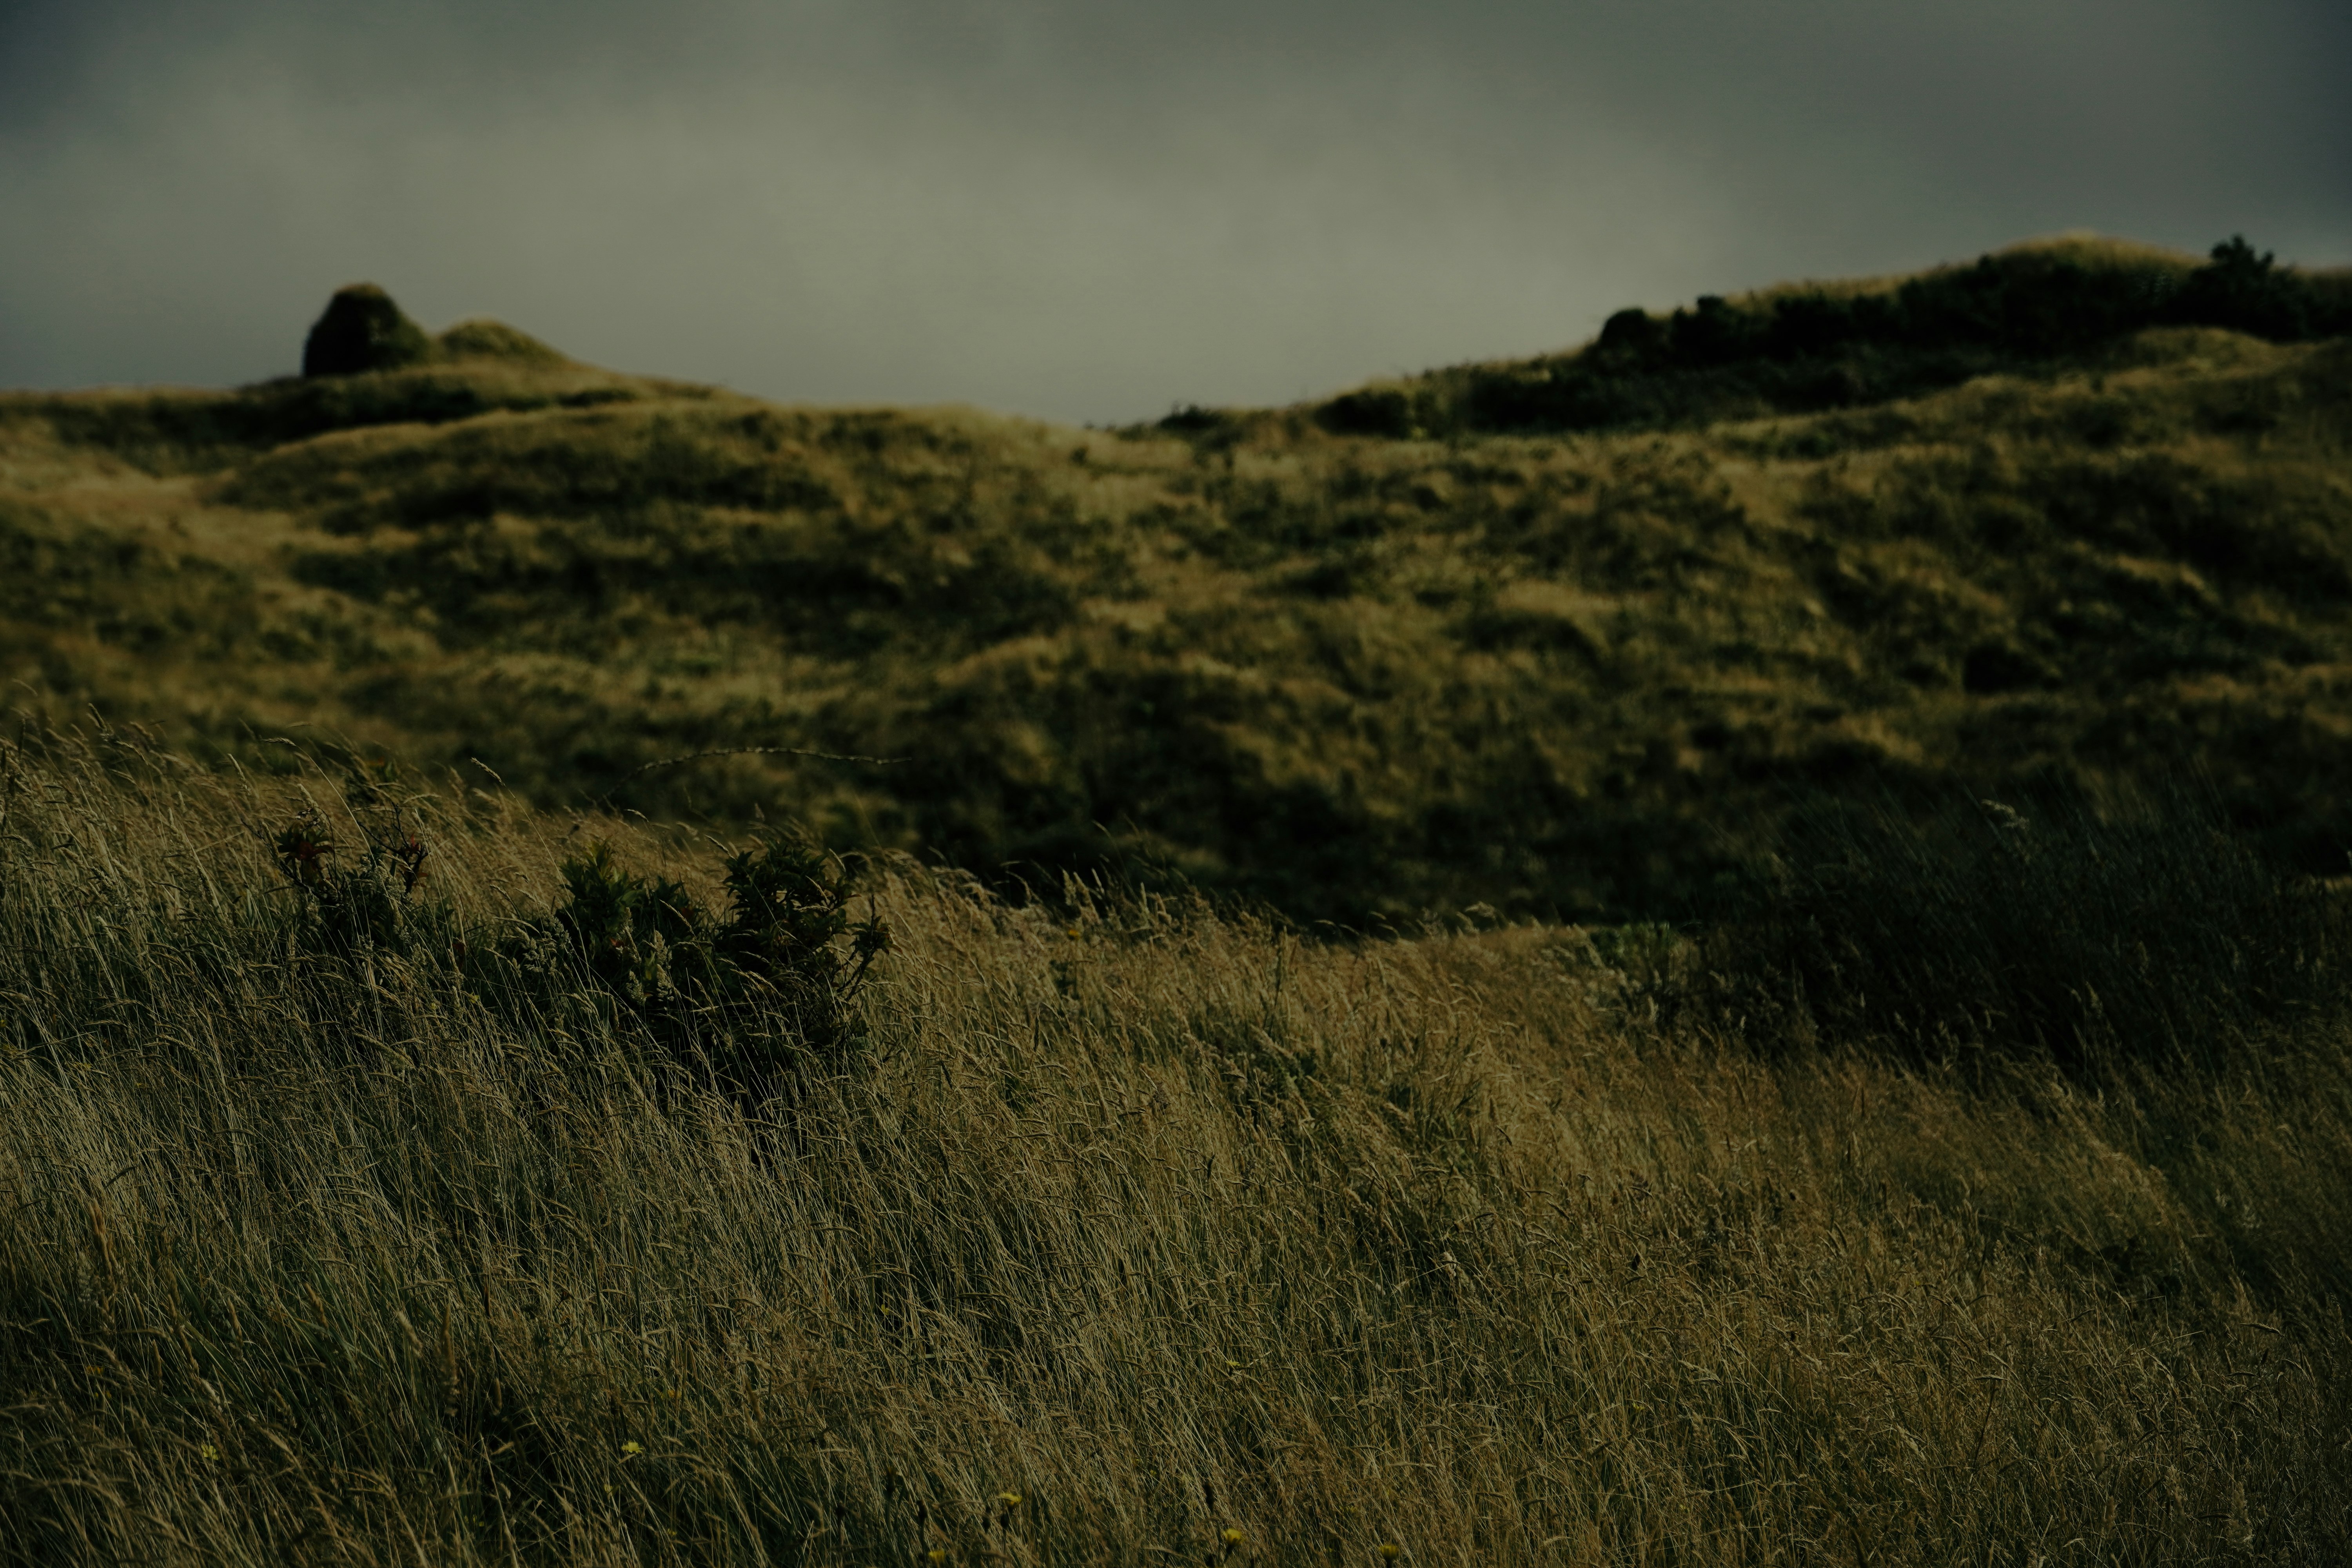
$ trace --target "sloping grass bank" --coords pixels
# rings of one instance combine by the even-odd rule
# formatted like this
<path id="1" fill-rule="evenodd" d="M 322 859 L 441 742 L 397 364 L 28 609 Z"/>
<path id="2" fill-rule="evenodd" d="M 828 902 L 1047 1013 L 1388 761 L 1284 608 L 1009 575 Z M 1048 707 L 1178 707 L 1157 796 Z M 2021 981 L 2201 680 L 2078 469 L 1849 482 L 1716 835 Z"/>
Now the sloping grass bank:
<path id="1" fill-rule="evenodd" d="M 1798 799 L 2063 788 L 2105 810 L 2199 772 L 2276 866 L 2340 874 L 2351 823 L 2352 640 L 2352 345 L 2173 324 L 2062 355 L 1986 362 L 1968 382 L 1826 405 L 1701 399 L 1655 430 L 1553 431 L 1523 422 L 1334 429 L 1319 406 L 1200 412 L 1127 433 L 1059 428 L 965 410 L 800 409 L 579 366 L 537 353 L 455 354 L 403 368 L 205 392 L 0 395 L 0 682 L 42 722 L 147 724 L 187 752 L 266 769 L 287 734 L 341 734 L 354 753 L 489 773 L 547 807 L 598 802 L 677 820 L 739 824 L 786 812 L 843 848 L 902 850 L 1006 880 L 1108 872 L 1228 892 L 1358 930 L 1485 903 L 1520 920 L 1712 919 Z M 2110 268 L 2075 281 L 2127 315 L 2147 291 Z"/>
<path id="2" fill-rule="evenodd" d="M 2338 1232 L 2352 1156 L 2352 1066 L 2340 1007 L 2240 1019 L 2228 1048 L 2192 1070 L 2150 1047 L 2096 1079 L 2011 1049 L 1968 1071 L 1871 1047 L 1866 1008 L 1738 1023 L 1683 945 L 1561 928 L 1461 929 L 1344 948 L 1183 904 L 1084 896 L 1013 910 L 967 883 L 895 866 L 867 883 L 893 944 L 861 998 L 856 1047 L 746 1112 L 657 1045 L 589 968 L 550 955 L 531 985 L 481 960 L 547 931 L 562 860 L 606 837 L 613 861 L 717 897 L 718 847 L 620 824 L 537 817 L 477 793 L 341 792 L 310 772 L 236 784 L 121 742 L 6 754 L 0 896 L 0 1562 L 1382 1563 L 1560 1562 L 2336 1562 L 2352 1542 L 2352 1429 Z M 322 937 L 299 846 L 348 872 L 413 834 L 426 858 L 379 942 Z"/>

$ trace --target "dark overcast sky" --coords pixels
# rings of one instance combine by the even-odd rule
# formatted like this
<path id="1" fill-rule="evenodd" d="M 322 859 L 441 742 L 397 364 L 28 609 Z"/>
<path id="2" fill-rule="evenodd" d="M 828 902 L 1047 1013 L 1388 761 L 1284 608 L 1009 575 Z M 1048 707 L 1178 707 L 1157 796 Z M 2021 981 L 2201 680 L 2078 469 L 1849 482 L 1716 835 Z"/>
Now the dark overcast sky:
<path id="1" fill-rule="evenodd" d="M 0 0 L 0 385 L 242 382 L 293 369 L 305 327 L 337 284 L 376 279 L 427 326 L 491 314 L 588 360 L 800 401 L 960 401 L 1077 421 L 1157 416 L 1176 402 L 1281 402 L 1391 372 L 1561 346 L 1586 338 L 1611 310 L 1794 279 L 1901 270 L 2072 227 L 2201 250 L 2233 231 L 2311 265 L 2352 261 L 2352 6 L 2344 0 L 674 0 L 623 5 L 605 0 Z"/>

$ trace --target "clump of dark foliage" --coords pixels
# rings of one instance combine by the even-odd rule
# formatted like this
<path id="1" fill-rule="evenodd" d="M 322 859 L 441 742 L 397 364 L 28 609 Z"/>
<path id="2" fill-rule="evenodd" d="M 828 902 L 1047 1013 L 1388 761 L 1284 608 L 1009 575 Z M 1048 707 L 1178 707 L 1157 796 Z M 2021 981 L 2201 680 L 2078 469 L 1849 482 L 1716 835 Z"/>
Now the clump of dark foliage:
<path id="1" fill-rule="evenodd" d="M 858 1041 L 851 1006 L 889 937 L 878 919 L 855 920 L 850 909 L 858 868 L 805 843 L 782 839 L 734 855 L 724 866 L 725 907 L 714 908 L 676 880 L 642 878 L 619 867 L 602 842 L 562 866 L 567 896 L 541 931 L 675 1059 L 707 1071 L 725 1087 L 757 1097 L 779 1090 L 795 1074 L 837 1068 Z"/>
<path id="2" fill-rule="evenodd" d="M 387 293 L 377 285 L 362 283 L 339 289 L 306 338 L 302 374 L 307 377 L 345 375 L 406 367 L 429 361 L 435 354 L 431 337 L 404 313 Z"/>
<path id="3" fill-rule="evenodd" d="M 2081 803 L 2046 802 L 2021 812 L 2001 803 L 1956 801 L 1923 819 L 1887 802 L 1874 807 L 1822 805 L 1801 816 L 1742 916 L 1726 922 L 1697 943 L 1696 995 L 1750 1038 L 1903 1053 L 1924 1063 L 2050 1063 L 2074 1077 L 2097 1080 L 2122 1065 L 2212 1067 L 2237 1051 L 2342 1011 L 2352 999 L 2352 929 L 2337 895 L 2315 881 L 2280 876 L 2207 805 L 2189 799 L 2150 817 L 2102 821 Z"/>
<path id="4" fill-rule="evenodd" d="M 415 899 L 431 852 L 425 839 L 405 822 L 397 805 L 385 804 L 348 858 L 324 818 L 315 811 L 305 811 L 274 837 L 271 847 L 289 886 L 300 896 L 300 935 L 310 951 L 342 960 L 365 959 L 378 952 L 404 955 L 412 949 L 425 921 Z M 390 764 L 376 764 L 388 783 Z"/>
<path id="5" fill-rule="evenodd" d="M 1887 293 L 1845 296 L 1821 291 L 1791 293 L 1741 306 L 1711 295 L 1663 319 L 1632 309 L 1611 317 L 1595 343 L 1575 354 L 1432 378 L 1409 388 L 1352 392 L 1322 405 L 1317 417 L 1334 433 L 1394 438 L 1427 430 L 1520 433 L 1668 426 L 1769 414 L 1819 412 L 1916 395 L 1991 373 L 2027 373 L 2101 351 L 2137 331 L 2161 326 L 2215 326 L 2280 342 L 2337 336 L 2352 330 L 2352 300 L 2255 251 L 2241 236 L 2215 247 L 2206 266 L 2186 272 L 2156 265 L 2089 264 L 2060 253 L 2023 252 L 1985 257 L 1970 267 L 1925 274 Z"/>
<path id="6" fill-rule="evenodd" d="M 493 1005 L 546 1016 L 560 999 L 589 997 L 608 1021 L 628 1024 L 669 1063 L 753 1100 L 787 1089 L 796 1077 L 840 1068 L 860 1040 L 852 1006 L 889 937 L 879 919 L 856 920 L 851 908 L 861 868 L 805 842 L 781 838 L 736 854 L 723 862 L 724 905 L 713 905 L 674 879 L 642 877 L 621 867 L 603 840 L 562 865 L 564 894 L 550 916 L 520 922 L 505 940 L 472 950 L 443 904 L 418 897 L 432 851 L 391 790 L 391 763 L 353 763 L 347 826 L 336 830 L 318 810 L 305 810 L 271 837 L 270 847 L 288 887 L 299 898 L 294 932 L 298 951 L 376 984 L 373 965 L 379 956 L 455 964 Z"/>

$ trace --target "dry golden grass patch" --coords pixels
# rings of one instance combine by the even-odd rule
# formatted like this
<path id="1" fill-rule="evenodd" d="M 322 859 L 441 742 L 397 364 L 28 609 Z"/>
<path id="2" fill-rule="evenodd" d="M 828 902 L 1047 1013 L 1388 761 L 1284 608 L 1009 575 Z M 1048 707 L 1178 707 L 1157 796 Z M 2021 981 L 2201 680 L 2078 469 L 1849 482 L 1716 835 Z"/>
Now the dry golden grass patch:
<path id="1" fill-rule="evenodd" d="M 2351 1540 L 2342 1295 L 2301 1267 L 2343 1200 L 2352 1076 L 2336 1021 L 2222 1068 L 2095 1089 L 2028 1067 L 1977 1079 L 1696 1026 L 1665 939 L 1524 926 L 1335 946 L 1195 904 L 1066 892 L 1024 908 L 902 863 L 873 884 L 895 940 L 853 1058 L 747 1113 L 666 1059 L 592 982 L 501 991 L 476 960 L 555 897 L 557 860 L 599 835 L 632 864 L 708 882 L 712 849 L 642 827 L 531 816 L 478 791 L 351 795 L 316 775 L 230 783 L 120 742 L 7 755 L 0 881 L 0 1560 L 31 1562 L 1379 1563 L 1563 1562 L 2334 1562 Z M 352 856 L 396 803 L 433 851 L 397 952 L 310 942 L 264 837 L 308 805 Z"/>

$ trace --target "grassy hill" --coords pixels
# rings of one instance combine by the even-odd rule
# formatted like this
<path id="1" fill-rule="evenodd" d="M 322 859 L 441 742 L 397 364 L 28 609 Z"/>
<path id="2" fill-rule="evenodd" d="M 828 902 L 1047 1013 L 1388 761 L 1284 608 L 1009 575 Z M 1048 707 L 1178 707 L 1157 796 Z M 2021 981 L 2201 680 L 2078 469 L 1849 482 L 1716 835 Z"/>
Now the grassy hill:
<path id="1" fill-rule="evenodd" d="M 1769 293 L 1612 329 L 1577 354 L 1450 372 L 1294 409 L 1180 412 L 1154 427 L 1078 431 L 962 410 L 813 410 L 593 370 L 495 324 L 388 337 L 395 367 L 207 393 L 114 391 L 0 398 L 0 662 L 18 709 L 47 723 L 145 724 L 194 753 L 285 763 L 284 735 L 493 781 L 551 805 L 600 800 L 659 816 L 802 818 L 836 845 L 903 848 L 1050 882 L 1063 869 L 1108 866 L 1254 896 L 1300 918 L 1360 922 L 1482 902 L 1507 914 L 1680 918 L 1719 909 L 1798 803 L 1829 796 L 2071 795 L 2116 808 L 2196 776 L 2288 867 L 2333 875 L 2352 842 L 2352 801 L 2332 784 L 2352 763 L 2352 349 L 2340 335 L 2343 289 L 2225 246 L 2211 264 L 2069 241 L 1903 281 Z M 777 754 L 668 760 L 735 748 L 793 748 L 888 764 Z M 1581 429 L 1568 385 L 1615 390 Z M 1798 383 L 1844 364 L 1831 407 Z"/>

